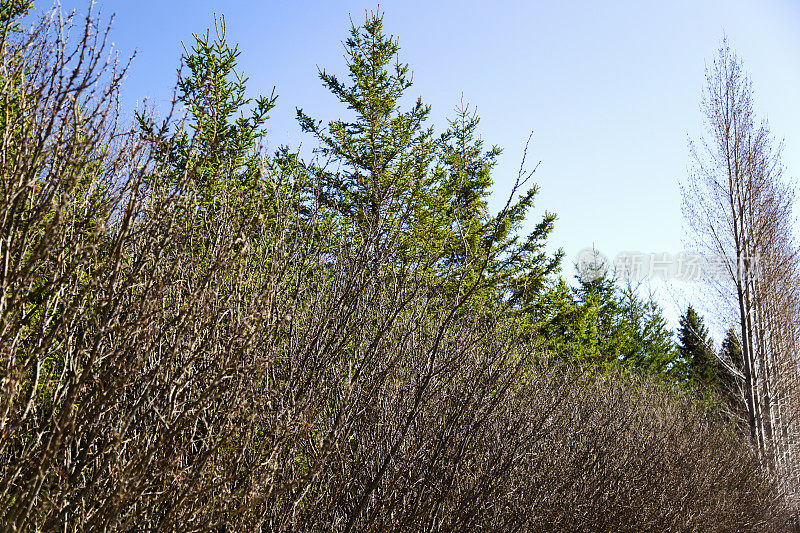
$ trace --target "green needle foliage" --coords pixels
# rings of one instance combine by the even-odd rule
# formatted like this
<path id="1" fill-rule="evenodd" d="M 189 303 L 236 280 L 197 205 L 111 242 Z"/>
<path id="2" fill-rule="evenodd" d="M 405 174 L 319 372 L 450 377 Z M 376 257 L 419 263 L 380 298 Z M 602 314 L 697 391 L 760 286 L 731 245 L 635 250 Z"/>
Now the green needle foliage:
<path id="1" fill-rule="evenodd" d="M 332 121 L 325 127 L 298 108 L 297 115 L 302 130 L 312 134 L 319 142 L 318 154 L 326 165 L 313 168 L 324 180 L 323 205 L 341 218 L 344 224 L 352 226 L 353 238 L 362 238 L 380 228 L 390 228 L 400 231 L 403 239 L 402 249 L 411 256 L 420 245 L 413 240 L 419 237 L 418 229 L 428 225 L 430 215 L 431 175 L 429 170 L 433 154 L 432 130 L 424 125 L 431 109 L 418 98 L 409 110 L 403 110 L 401 99 L 413 84 L 408 65 L 400 62 L 398 57 L 399 45 L 397 39 L 384 35 L 382 14 L 371 13 L 362 26 L 351 25 L 350 35 L 345 44 L 349 84 L 322 69 L 318 74 L 324 85 L 352 114 L 352 118 Z M 327 165 L 336 166 L 336 171 L 326 171 Z"/>
<path id="2" fill-rule="evenodd" d="M 679 320 L 678 339 L 680 355 L 686 367 L 686 377 L 689 382 L 696 386 L 704 388 L 716 388 L 718 384 L 718 371 L 717 358 L 714 352 L 711 342 L 708 337 L 708 330 L 700 316 L 693 307 L 689 306 Z"/>
<path id="3" fill-rule="evenodd" d="M 587 362 L 600 371 L 612 368 L 644 372 L 678 382 L 682 377 L 679 357 L 672 335 L 658 305 L 650 298 L 644 298 L 638 294 L 635 286 L 629 283 L 621 286 L 606 270 L 581 271 L 576 277 L 578 284 L 570 288 L 562 278 L 549 287 L 543 296 L 543 322 L 541 333 L 545 345 L 554 352 L 573 359 Z"/>
<path id="4" fill-rule="evenodd" d="M 735 328 L 729 328 L 722 342 L 719 359 L 721 363 L 718 367 L 720 371 L 720 377 L 722 393 L 734 415 L 742 421 L 746 420 L 747 413 L 744 398 L 744 388 L 743 377 L 744 363 L 740 340 Z"/>
<path id="5" fill-rule="evenodd" d="M 163 145 L 159 158 L 163 165 L 159 170 L 160 176 L 167 176 L 173 186 L 186 178 L 206 209 L 214 210 L 223 194 L 250 200 L 253 194 L 262 193 L 259 142 L 265 134 L 265 124 L 278 96 L 250 98 L 246 96 L 247 78 L 235 69 L 241 52 L 236 45 L 231 46 L 227 41 L 224 17 L 215 18 L 213 39 L 210 31 L 194 36 L 194 43 L 188 48 L 184 45 L 185 55 L 183 61 L 188 72 L 179 71 L 177 86 L 177 102 L 189 115 L 180 125 L 171 142 Z M 148 138 L 157 139 L 170 124 L 164 121 L 159 131 L 152 119 L 140 113 L 138 119 L 144 133 Z"/>
<path id="6" fill-rule="evenodd" d="M 480 120 L 476 112 L 462 102 L 456 111 L 456 118 L 449 121 L 449 127 L 439 140 L 438 179 L 436 216 L 442 250 L 442 262 L 443 272 L 456 292 L 479 282 L 482 288 L 481 297 L 474 299 L 475 307 L 495 307 L 500 304 L 520 316 L 527 329 L 536 322 L 535 308 L 544 286 L 550 276 L 558 271 L 563 252 L 558 251 L 550 257 L 545 251 L 546 240 L 554 226 L 556 216 L 548 212 L 525 239 L 518 234 L 532 207 L 538 188 L 534 185 L 494 217 L 489 211 L 487 202 L 493 183 L 492 173 L 502 150 L 495 145 L 486 150 L 477 130 Z"/>
<path id="7" fill-rule="evenodd" d="M 487 202 L 493 181 L 491 175 L 501 151 L 497 146 L 485 151 L 477 131 L 479 117 L 462 103 L 446 131 L 434 142 L 432 129 L 424 125 L 431 109 L 418 98 L 408 111 L 402 108 L 403 97 L 412 84 L 409 66 L 399 61 L 399 41 L 384 34 L 382 15 L 372 12 L 362 26 L 351 25 L 350 36 L 345 43 L 348 83 L 322 69 L 319 74 L 324 86 L 347 108 L 351 118 L 335 120 L 325 126 L 298 109 L 300 127 L 319 141 L 318 162 L 309 169 L 322 181 L 321 203 L 349 230 L 352 239 L 359 240 L 376 233 L 393 237 L 399 243 L 394 261 L 403 267 L 413 266 L 417 275 L 430 275 L 440 280 L 443 292 L 458 302 L 469 292 L 472 307 L 490 309 L 500 305 L 521 314 L 524 323 L 535 324 L 532 311 L 547 277 L 558 270 L 562 252 L 549 256 L 545 251 L 545 242 L 553 228 L 556 216 L 548 212 L 526 238 L 518 234 L 532 207 L 538 189 L 534 184 L 495 216 L 489 213 Z"/>
<path id="8" fill-rule="evenodd" d="M 480 251 L 492 226 L 487 201 L 493 181 L 491 174 L 502 151 L 499 147 L 495 146 L 484 152 L 482 139 L 478 137 L 477 130 L 480 120 L 475 110 L 470 111 L 469 106 L 463 103 L 456 109 L 456 118 L 448 121 L 449 127 L 439 140 L 441 171 L 446 174 L 440 178 L 440 183 L 437 191 L 441 208 L 437 211 L 443 218 L 441 225 L 446 232 L 446 248 L 443 262 L 445 266 L 460 265 L 482 255 Z"/>
<path id="9" fill-rule="evenodd" d="M 736 332 L 732 329 L 727 330 L 718 355 L 714 350 L 713 343 L 709 338 L 708 330 L 701 315 L 690 305 L 679 319 L 678 340 L 679 351 L 685 370 L 685 379 L 693 387 L 712 397 L 722 401 L 737 418 L 745 414 L 744 408 L 741 378 L 744 365 L 740 343 Z"/>
<path id="10" fill-rule="evenodd" d="M 195 35 L 192 47 L 186 50 L 185 63 L 188 75 L 181 73 L 178 80 L 178 101 L 188 110 L 190 118 L 189 126 L 194 132 L 190 143 L 187 136 L 183 136 L 179 145 L 184 167 L 189 171 L 202 194 L 211 198 L 220 186 L 230 186 L 238 193 L 254 189 L 259 175 L 257 143 L 264 135 L 264 127 L 269 112 L 275 105 L 276 96 L 251 98 L 245 96 L 247 79 L 235 70 L 240 52 L 237 45 L 231 47 L 226 40 L 224 17 L 215 21 L 215 38 L 211 40 L 209 31 L 201 35 Z M 226 182 L 220 183 L 220 177 L 224 177 Z M 249 113 L 247 107 L 252 103 Z"/>
<path id="11" fill-rule="evenodd" d="M 302 130 L 313 135 L 318 141 L 317 160 L 306 167 L 318 184 L 315 200 L 326 217 L 334 221 L 347 240 L 356 243 L 372 241 L 373 255 L 386 248 L 383 243 L 394 243 L 390 260 L 402 275 L 427 276 L 438 257 L 441 247 L 437 238 L 437 219 L 436 176 L 430 169 L 436 152 L 431 129 L 425 125 L 431 109 L 418 98 L 409 109 L 404 109 L 403 99 L 413 82 L 408 65 L 400 62 L 398 40 L 384 34 L 381 14 L 371 13 L 360 27 L 351 22 L 350 36 L 345 43 L 345 56 L 348 72 L 346 82 L 322 69 L 319 73 L 323 85 L 347 109 L 348 117 L 323 125 L 298 108 L 297 117 Z"/>

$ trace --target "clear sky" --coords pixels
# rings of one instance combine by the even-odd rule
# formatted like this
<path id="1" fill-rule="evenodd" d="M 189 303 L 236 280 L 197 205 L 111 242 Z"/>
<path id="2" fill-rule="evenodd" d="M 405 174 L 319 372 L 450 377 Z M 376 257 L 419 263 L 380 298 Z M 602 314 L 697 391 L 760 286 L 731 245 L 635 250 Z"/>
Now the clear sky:
<path id="1" fill-rule="evenodd" d="M 535 133 L 529 155 L 532 162 L 542 161 L 535 178 L 541 188 L 532 222 L 546 209 L 559 214 L 551 244 L 566 249 L 565 274 L 571 278 L 578 251 L 592 245 L 611 258 L 621 251 L 678 253 L 683 246 L 679 183 L 688 173 L 687 139 L 699 135 L 702 119 L 699 107 L 706 63 L 711 63 L 723 34 L 744 61 L 755 85 L 757 111 L 768 117 L 774 135 L 785 140 L 783 159 L 788 177 L 800 176 L 800 0 L 695 0 L 600 2 L 594 1 L 382 1 L 385 29 L 400 38 L 401 60 L 410 64 L 416 81 L 410 92 L 432 106 L 432 124 L 441 126 L 462 97 L 478 109 L 484 141 L 505 148 L 495 175 L 496 206 L 514 181 L 528 134 Z M 123 95 L 129 108 L 145 97 L 164 107 L 171 97 L 183 42 L 212 25 L 214 12 L 226 15 L 229 39 L 241 43 L 241 67 L 249 78 L 251 94 L 269 94 L 275 85 L 279 100 L 270 125 L 270 145 L 287 144 L 309 155 L 314 144 L 302 136 L 294 119 L 296 106 L 319 119 L 336 118 L 343 111 L 317 80 L 317 66 L 344 76 L 345 70 L 341 41 L 346 38 L 351 15 L 356 23 L 379 5 L 373 1 L 316 1 L 104 0 L 98 3 L 105 16 L 116 14 L 111 39 L 123 55 L 138 51 Z M 654 287 L 671 322 L 691 295 L 682 288 Z M 62 0 L 63 9 L 86 12 L 89 0 Z"/>

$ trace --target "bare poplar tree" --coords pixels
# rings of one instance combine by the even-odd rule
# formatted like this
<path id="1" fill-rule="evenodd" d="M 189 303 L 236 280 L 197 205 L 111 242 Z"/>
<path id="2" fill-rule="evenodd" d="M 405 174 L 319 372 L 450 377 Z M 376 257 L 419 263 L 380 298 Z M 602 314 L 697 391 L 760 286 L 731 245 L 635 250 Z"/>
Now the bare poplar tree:
<path id="1" fill-rule="evenodd" d="M 781 146 L 775 142 L 766 121 L 759 119 L 754 110 L 752 84 L 736 54 L 724 40 L 715 60 L 706 72 L 706 87 L 702 102 L 707 131 L 699 144 L 690 144 L 693 166 L 684 194 L 684 215 L 696 236 L 698 245 L 716 264 L 725 266 L 725 276 L 714 281 L 724 299 L 734 307 L 743 356 L 743 380 L 749 430 L 760 454 L 782 479 L 785 491 L 794 493 L 797 485 L 796 446 L 796 421 L 797 362 L 795 346 L 798 305 L 794 291 L 797 286 L 798 266 L 797 245 L 792 235 L 794 191 L 783 179 L 780 157 Z"/>

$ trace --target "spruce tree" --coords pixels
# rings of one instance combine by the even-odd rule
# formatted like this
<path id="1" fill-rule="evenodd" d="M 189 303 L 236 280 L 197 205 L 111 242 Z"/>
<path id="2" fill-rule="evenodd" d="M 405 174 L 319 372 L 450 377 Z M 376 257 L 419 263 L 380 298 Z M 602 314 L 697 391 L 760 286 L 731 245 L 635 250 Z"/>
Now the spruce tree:
<path id="1" fill-rule="evenodd" d="M 465 274 L 470 281 L 483 282 L 486 288 L 479 305 L 501 304 L 520 315 L 529 328 L 540 327 L 542 318 L 542 297 L 550 276 L 558 272 L 563 254 L 561 250 L 549 255 L 545 250 L 546 239 L 554 227 L 556 216 L 546 212 L 528 236 L 519 235 L 532 207 L 538 188 L 534 185 L 499 213 L 493 215 L 489 212 L 487 200 L 493 183 L 492 174 L 502 150 L 495 145 L 485 149 L 477 130 L 480 120 L 476 112 L 462 102 L 448 128 L 439 141 L 439 168 L 443 173 L 436 191 L 438 226 L 444 228 L 444 263 L 458 279 Z"/>
<path id="2" fill-rule="evenodd" d="M 439 205 L 438 214 L 441 218 L 439 225 L 447 233 L 444 237 L 443 263 L 446 268 L 460 267 L 483 255 L 483 247 L 492 222 L 488 207 L 487 200 L 491 190 L 492 180 L 491 175 L 502 149 L 494 145 L 484 152 L 483 141 L 476 132 L 480 120 L 476 112 L 463 103 L 456 109 L 456 117 L 448 121 L 449 127 L 438 141 L 440 167 L 443 173 L 437 190 Z"/>
<path id="3" fill-rule="evenodd" d="M 527 237 L 519 234 L 539 189 L 533 186 L 498 213 L 490 214 L 487 203 L 496 161 L 502 150 L 493 146 L 486 149 L 477 131 L 479 117 L 462 103 L 445 133 L 434 141 L 432 129 L 425 124 L 431 109 L 418 98 L 407 110 L 401 103 L 412 83 L 408 65 L 399 61 L 399 41 L 384 33 L 382 14 L 371 13 L 360 27 L 352 24 L 349 37 L 345 42 L 345 55 L 348 71 L 346 82 L 322 69 L 318 74 L 323 84 L 349 111 L 351 116 L 324 124 L 298 109 L 297 114 L 301 128 L 318 140 L 318 162 L 308 168 L 317 175 L 321 184 L 320 205 L 337 219 L 352 241 L 370 240 L 378 250 L 381 239 L 392 239 L 393 262 L 435 279 L 447 297 L 460 298 L 469 292 L 473 307 L 489 309 L 500 305 L 522 315 L 525 321 L 534 325 L 536 304 L 548 276 L 558 270 L 562 253 L 548 255 L 544 248 L 556 217 L 548 212 Z"/>
<path id="4" fill-rule="evenodd" d="M 318 72 L 323 84 L 352 114 L 351 118 L 335 120 L 325 125 L 313 119 L 301 109 L 297 110 L 298 121 L 303 131 L 312 134 L 318 141 L 317 155 L 325 163 L 311 168 L 322 180 L 321 204 L 338 218 L 354 240 L 361 240 L 376 236 L 389 237 L 400 241 L 398 246 L 404 261 L 419 259 L 422 248 L 428 248 L 427 235 L 432 229 L 431 189 L 434 177 L 430 170 L 433 153 L 432 130 L 424 125 L 431 109 L 418 98 L 409 109 L 404 111 L 401 100 L 412 85 L 412 78 L 407 64 L 401 63 L 398 56 L 400 48 L 397 39 L 384 33 L 382 14 L 370 13 L 361 27 L 351 23 L 350 37 L 345 41 L 345 55 L 348 71 L 348 80 L 344 81 L 322 69 Z"/>
<path id="5" fill-rule="evenodd" d="M 639 296 L 636 292 L 636 287 L 629 283 L 620 291 L 622 302 L 620 313 L 622 325 L 619 332 L 627 341 L 620 356 L 622 363 L 630 368 L 641 369 L 666 376 L 677 377 L 680 371 L 679 356 L 673 337 L 673 333 L 669 328 L 660 308 L 652 296 L 646 297 Z"/>
<path id="6" fill-rule="evenodd" d="M 570 288 L 562 278 L 549 286 L 542 296 L 543 306 L 542 337 L 546 347 L 557 355 L 582 361 L 599 370 L 614 368 L 630 371 L 643 371 L 675 379 L 679 368 L 678 356 L 673 337 L 660 308 L 652 298 L 644 298 L 638 295 L 635 287 L 629 284 L 622 288 L 603 266 L 590 263 L 577 273 L 577 287 Z"/>
<path id="7" fill-rule="evenodd" d="M 744 418 L 747 414 L 743 386 L 743 376 L 744 364 L 740 341 L 736 329 L 732 327 L 727 330 L 722 342 L 719 359 L 725 363 L 720 363 L 720 379 L 722 392 L 733 412 Z"/>
<path id="8" fill-rule="evenodd" d="M 277 98 L 273 93 L 269 98 L 261 96 L 253 99 L 246 96 L 247 79 L 237 69 L 240 52 L 237 45 L 231 45 L 226 38 L 225 19 L 215 18 L 213 38 L 210 31 L 194 35 L 191 47 L 184 47 L 183 61 L 186 71 L 180 69 L 177 84 L 177 102 L 187 113 L 186 121 L 178 124 L 170 143 L 159 143 L 160 176 L 166 177 L 169 187 L 188 177 L 188 184 L 199 197 L 206 209 L 213 209 L 223 191 L 234 197 L 246 197 L 258 191 L 260 171 L 259 142 L 265 133 L 265 124 Z M 157 128 L 153 120 L 140 113 L 138 119 L 144 135 L 157 141 L 170 126 L 166 123 Z"/>
<path id="9" fill-rule="evenodd" d="M 436 264 L 437 277 L 441 280 L 445 294 L 452 298 L 460 297 L 477 283 L 480 287 L 473 299 L 473 307 L 487 309 L 500 301 L 500 295 L 496 282 L 490 279 L 491 261 L 494 256 L 492 237 L 494 218 L 489 211 L 487 200 L 491 192 L 492 174 L 502 149 L 494 145 L 485 151 L 483 141 L 477 131 L 480 120 L 475 110 L 471 110 L 462 100 L 453 119 L 448 120 L 448 129 L 438 138 L 436 174 L 433 201 L 434 238 L 438 245 L 439 260 Z"/>
<path id="10" fill-rule="evenodd" d="M 691 305 L 679 319 L 678 339 L 680 356 L 686 367 L 686 380 L 690 383 L 699 387 L 716 391 L 719 389 L 720 382 L 719 377 L 719 363 L 708 337 L 708 331 L 702 319 Z"/>

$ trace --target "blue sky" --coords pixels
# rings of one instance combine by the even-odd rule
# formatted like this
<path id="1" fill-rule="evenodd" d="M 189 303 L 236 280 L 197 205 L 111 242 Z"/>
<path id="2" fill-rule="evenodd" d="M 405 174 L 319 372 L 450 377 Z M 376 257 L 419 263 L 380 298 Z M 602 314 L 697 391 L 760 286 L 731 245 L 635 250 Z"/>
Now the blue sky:
<path id="1" fill-rule="evenodd" d="M 535 177 L 541 188 L 533 223 L 545 208 L 560 217 L 550 243 L 566 250 L 565 274 L 571 278 L 577 252 L 592 245 L 611 258 L 621 251 L 678 253 L 684 246 L 679 184 L 688 172 L 687 138 L 699 136 L 702 119 L 699 105 L 706 66 L 713 58 L 723 34 L 744 61 L 754 83 L 757 109 L 769 119 L 774 135 L 785 140 L 783 161 L 789 178 L 800 174 L 800 1 L 686 1 L 564 2 L 382 1 L 385 29 L 400 38 L 401 58 L 413 68 L 415 84 L 410 92 L 432 106 L 432 124 L 441 126 L 462 98 L 478 109 L 484 141 L 505 148 L 495 175 L 495 205 L 499 204 L 515 179 L 527 134 L 534 132 L 529 158 L 542 163 Z M 163 108 L 171 97 L 183 42 L 213 24 L 213 13 L 226 15 L 229 39 L 241 43 L 241 68 L 250 79 L 251 94 L 269 94 L 275 85 L 279 99 L 270 124 L 270 145 L 287 144 L 309 154 L 314 145 L 301 135 L 294 118 L 296 106 L 319 119 L 335 118 L 343 111 L 317 81 L 317 67 L 345 75 L 341 41 L 347 36 L 350 15 L 358 23 L 378 3 L 366 1 L 327 2 L 168 0 L 106 0 L 98 3 L 105 16 L 116 14 L 111 38 L 123 56 L 138 51 L 124 91 L 125 105 L 131 108 L 145 97 Z M 694 299 L 691 287 L 665 287 L 656 283 L 654 289 L 672 322 L 687 299 Z M 89 1 L 62 0 L 63 9 L 85 12 Z"/>

